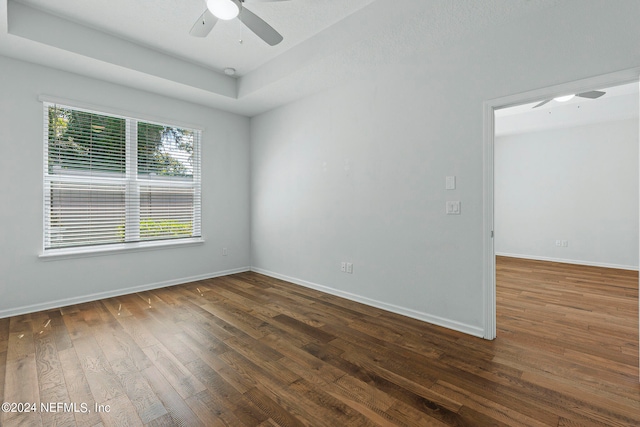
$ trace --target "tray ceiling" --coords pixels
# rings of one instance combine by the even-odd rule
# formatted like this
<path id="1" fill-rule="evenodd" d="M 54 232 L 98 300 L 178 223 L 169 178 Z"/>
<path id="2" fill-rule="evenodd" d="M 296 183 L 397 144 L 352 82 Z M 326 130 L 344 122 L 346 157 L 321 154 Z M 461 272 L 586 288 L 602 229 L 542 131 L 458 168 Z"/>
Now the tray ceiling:
<path id="1" fill-rule="evenodd" d="M 284 41 L 278 46 L 270 47 L 247 29 L 239 20 L 219 21 L 210 35 L 205 38 L 192 37 L 188 33 L 194 23 L 206 8 L 205 0 L 55 0 L 15 0 L 20 3 L 99 30 L 135 43 L 220 72 L 227 67 L 234 67 L 240 76 L 255 69 L 292 47 L 320 32 L 375 0 L 296 0 L 277 2 L 249 3 L 246 7 L 267 21 L 284 36 Z"/>
<path id="2" fill-rule="evenodd" d="M 219 22 L 207 38 L 198 38 L 188 35 L 190 28 L 206 7 L 203 0 L 0 0 L 0 55 L 14 58 L 248 116 L 253 116 L 336 85 L 379 70 L 390 70 L 400 63 L 409 73 L 412 67 L 419 68 L 425 59 L 460 39 L 522 16 L 532 15 L 560 4 L 560 0 L 435 0 L 295 0 L 279 2 L 263 1 L 248 4 L 247 8 L 262 17 L 284 36 L 284 42 L 274 47 L 269 46 L 236 21 Z M 222 72 L 227 67 L 236 68 L 237 74 L 231 78 Z"/>

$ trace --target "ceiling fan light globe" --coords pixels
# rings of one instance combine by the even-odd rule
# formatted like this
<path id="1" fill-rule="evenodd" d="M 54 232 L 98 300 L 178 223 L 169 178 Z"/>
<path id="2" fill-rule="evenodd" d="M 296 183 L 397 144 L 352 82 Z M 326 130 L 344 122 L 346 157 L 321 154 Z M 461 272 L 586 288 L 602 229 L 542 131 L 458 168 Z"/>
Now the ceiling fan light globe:
<path id="1" fill-rule="evenodd" d="M 555 101 L 560 102 L 565 102 L 570 100 L 574 98 L 575 95 L 571 94 L 572 95 L 568 95 L 554 98 Z"/>
<path id="2" fill-rule="evenodd" d="M 240 2 L 237 0 L 207 0 L 207 7 L 211 12 L 214 15 L 219 19 L 224 20 L 229 20 L 237 17 L 240 11 Z"/>

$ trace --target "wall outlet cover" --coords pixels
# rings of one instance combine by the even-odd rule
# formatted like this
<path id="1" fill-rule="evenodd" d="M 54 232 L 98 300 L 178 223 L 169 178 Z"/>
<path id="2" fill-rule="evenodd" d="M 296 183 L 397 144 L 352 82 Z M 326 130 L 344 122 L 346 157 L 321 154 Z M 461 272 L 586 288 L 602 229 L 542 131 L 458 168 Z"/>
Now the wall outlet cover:
<path id="1" fill-rule="evenodd" d="M 449 215 L 460 215 L 461 213 L 461 202 L 459 201 L 447 201 L 446 204 L 446 214 Z"/>

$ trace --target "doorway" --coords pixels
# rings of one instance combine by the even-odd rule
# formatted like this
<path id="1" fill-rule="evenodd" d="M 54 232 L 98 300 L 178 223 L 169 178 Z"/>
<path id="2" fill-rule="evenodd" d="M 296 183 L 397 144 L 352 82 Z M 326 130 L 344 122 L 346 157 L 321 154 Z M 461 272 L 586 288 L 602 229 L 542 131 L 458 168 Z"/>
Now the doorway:
<path id="1" fill-rule="evenodd" d="M 565 84 L 493 100 L 485 102 L 484 107 L 484 167 L 484 299 L 485 315 L 484 336 L 487 340 L 496 338 L 496 251 L 494 234 L 495 228 L 495 182 L 494 178 L 495 170 L 495 116 L 496 110 L 533 103 L 537 103 L 564 95 L 589 92 L 596 88 L 614 87 L 630 83 L 638 84 L 640 73 L 640 68 Z M 560 238 L 559 243 L 561 248 L 565 239 Z M 640 234 L 636 237 L 640 241 Z M 640 327 L 637 335 L 640 335 Z"/>

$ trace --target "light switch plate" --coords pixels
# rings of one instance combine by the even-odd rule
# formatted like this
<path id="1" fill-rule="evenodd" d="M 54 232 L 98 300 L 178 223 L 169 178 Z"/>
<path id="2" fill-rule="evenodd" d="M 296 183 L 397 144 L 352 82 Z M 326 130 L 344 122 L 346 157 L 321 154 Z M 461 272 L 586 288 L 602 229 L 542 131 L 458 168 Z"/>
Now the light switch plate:
<path id="1" fill-rule="evenodd" d="M 446 176 L 446 180 L 445 189 L 448 190 L 454 190 L 456 187 L 456 177 L 454 176 Z"/>
<path id="2" fill-rule="evenodd" d="M 461 211 L 461 202 L 459 201 L 447 201 L 446 204 L 446 214 L 449 215 L 460 215 Z"/>

